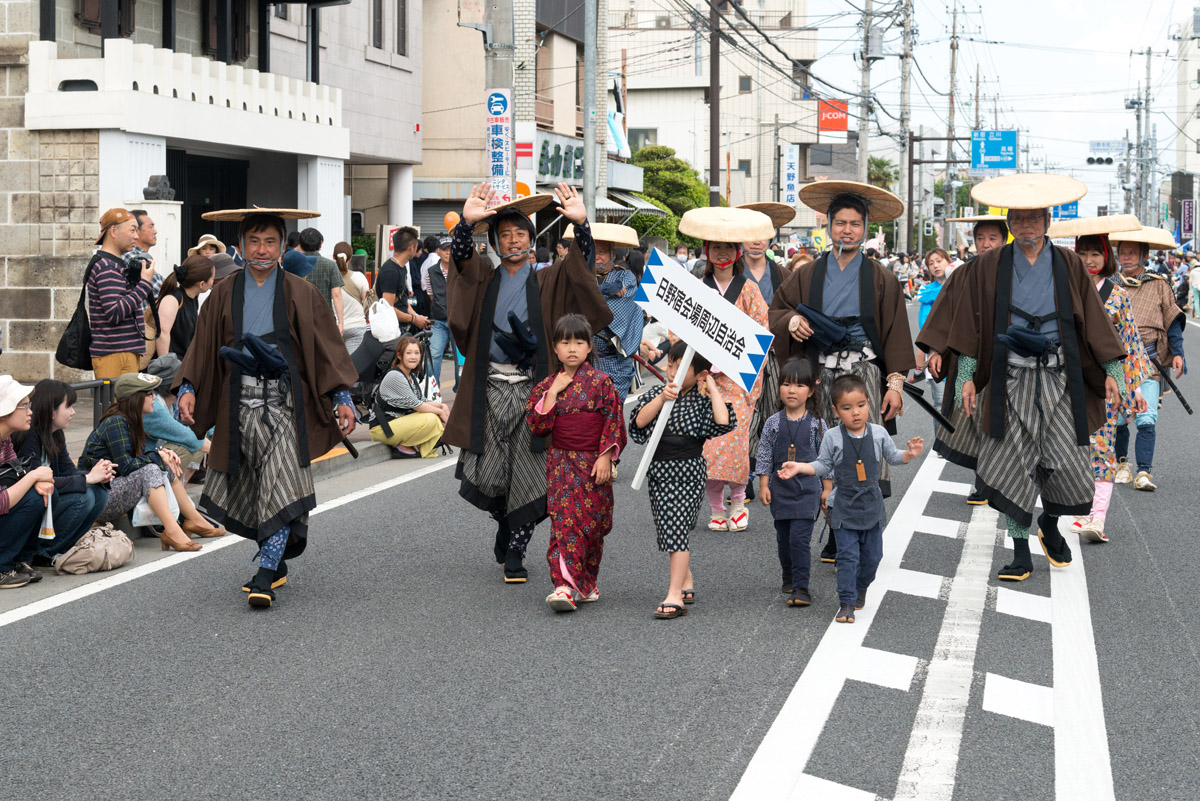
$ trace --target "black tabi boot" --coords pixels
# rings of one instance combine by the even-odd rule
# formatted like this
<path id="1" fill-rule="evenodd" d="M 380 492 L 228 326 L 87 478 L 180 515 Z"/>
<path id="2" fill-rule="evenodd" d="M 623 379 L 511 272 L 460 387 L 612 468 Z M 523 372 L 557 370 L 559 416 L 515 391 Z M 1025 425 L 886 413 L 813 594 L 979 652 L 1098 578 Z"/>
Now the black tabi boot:
<path id="1" fill-rule="evenodd" d="M 1008 581 L 1023 581 L 1030 576 L 1032 569 L 1032 562 L 1028 538 L 1013 539 L 1014 547 L 1014 557 L 1013 562 L 999 570 L 998 579 Z"/>
<path id="2" fill-rule="evenodd" d="M 794 592 L 793 579 L 791 572 L 785 572 L 782 576 L 782 580 L 781 593 L 790 594 Z"/>
<path id="3" fill-rule="evenodd" d="M 1055 567 L 1064 567 L 1069 566 L 1072 560 L 1072 553 L 1065 539 L 1058 530 L 1058 518 L 1044 513 L 1038 517 L 1038 536 L 1048 561 Z"/>
<path id="4" fill-rule="evenodd" d="M 511 538 L 511 532 L 506 518 L 501 518 L 498 522 L 498 527 L 496 532 L 493 552 L 497 563 L 502 566 L 505 564 L 508 545 Z"/>
<path id="5" fill-rule="evenodd" d="M 504 564 L 504 583 L 526 583 L 528 574 L 526 570 L 523 566 L 523 558 L 519 552 L 515 549 L 509 549 L 506 556 Z"/>
<path id="6" fill-rule="evenodd" d="M 248 602 L 250 606 L 258 608 L 269 608 L 274 604 L 275 594 L 271 584 L 275 581 L 275 570 L 260 567 L 257 573 L 249 585 Z"/>
<path id="7" fill-rule="evenodd" d="M 277 568 L 274 572 L 270 587 L 273 590 L 287 583 L 287 575 L 288 571 L 286 562 L 281 559 Z M 242 592 L 250 592 L 254 580 L 253 578 L 242 587 Z"/>

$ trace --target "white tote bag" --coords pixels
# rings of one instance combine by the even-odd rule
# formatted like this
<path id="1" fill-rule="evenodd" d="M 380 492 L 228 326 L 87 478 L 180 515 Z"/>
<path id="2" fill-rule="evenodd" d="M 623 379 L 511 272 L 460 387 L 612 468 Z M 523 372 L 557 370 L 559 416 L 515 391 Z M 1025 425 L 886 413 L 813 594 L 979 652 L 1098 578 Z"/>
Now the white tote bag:
<path id="1" fill-rule="evenodd" d="M 392 305 L 381 299 L 372 304 L 368 310 L 367 316 L 371 334 L 381 343 L 396 341 L 400 336 L 400 325 Z"/>

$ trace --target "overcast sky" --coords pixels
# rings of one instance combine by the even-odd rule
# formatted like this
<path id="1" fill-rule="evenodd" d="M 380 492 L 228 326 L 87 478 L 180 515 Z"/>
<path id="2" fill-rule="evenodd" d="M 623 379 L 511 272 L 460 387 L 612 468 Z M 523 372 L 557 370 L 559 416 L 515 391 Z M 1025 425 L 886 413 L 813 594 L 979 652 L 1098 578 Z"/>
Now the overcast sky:
<path id="1" fill-rule="evenodd" d="M 1152 120 L 1157 126 L 1159 156 L 1169 168 L 1174 165 L 1177 64 L 1175 35 L 1181 20 L 1191 13 L 1192 3 L 1175 0 L 1096 0 L 1086 3 L 1075 0 L 969 0 L 959 5 L 960 46 L 957 66 L 956 135 L 968 135 L 975 118 L 975 75 L 979 66 L 982 128 L 994 128 L 994 109 L 998 108 L 999 127 L 1027 129 L 1020 146 L 1030 145 L 1034 171 L 1069 172 L 1089 184 L 1089 194 L 1080 204 L 1081 217 L 1093 215 L 1098 204 L 1108 204 L 1110 185 L 1116 213 L 1124 201 L 1117 187 L 1117 167 L 1088 167 L 1088 141 L 1124 138 L 1127 128 L 1132 141 L 1136 130 L 1135 114 L 1124 109 L 1125 97 L 1134 97 L 1146 74 L 1146 56 L 1130 56 L 1130 51 L 1153 47 L 1157 54 L 1152 62 Z M 927 134 L 945 135 L 949 86 L 951 13 L 949 2 L 913 0 L 918 34 L 914 55 L 929 83 L 914 68 L 911 97 L 913 128 L 924 123 Z M 819 28 L 820 57 L 812 73 L 843 88 L 858 89 L 858 65 L 854 55 L 860 47 L 861 0 L 808 0 L 808 25 Z M 877 17 L 879 23 L 891 25 L 884 38 L 886 57 L 872 69 L 872 88 L 886 110 L 899 117 L 901 28 Z M 899 0 L 874 1 L 875 11 L 901 8 Z M 878 115 L 885 130 L 896 131 L 899 125 L 884 113 Z M 872 135 L 872 151 L 884 148 L 887 142 Z"/>

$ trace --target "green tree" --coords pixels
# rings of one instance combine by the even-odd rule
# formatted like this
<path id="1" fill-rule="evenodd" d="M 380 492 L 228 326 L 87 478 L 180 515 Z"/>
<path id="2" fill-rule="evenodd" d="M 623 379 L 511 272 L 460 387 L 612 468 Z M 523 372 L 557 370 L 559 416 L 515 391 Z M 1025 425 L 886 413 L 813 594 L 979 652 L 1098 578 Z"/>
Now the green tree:
<path id="1" fill-rule="evenodd" d="M 673 247 L 681 243 L 686 244 L 690 247 L 696 247 L 700 245 L 699 241 L 687 236 L 681 235 L 678 231 L 679 217 L 664 203 L 643 193 L 634 194 L 661 209 L 665 212 L 665 217 L 643 214 L 635 214 L 627 223 L 638 232 L 639 238 L 649 235 L 664 237 Z"/>
<path id="2" fill-rule="evenodd" d="M 967 181 L 963 181 L 961 185 L 955 190 L 955 208 L 950 210 L 948 216 L 953 217 L 959 216 L 959 211 L 965 208 L 969 208 L 973 206 L 973 202 L 970 195 L 971 187 Z M 945 199 L 945 184 L 944 180 L 939 180 L 935 182 L 934 193 L 934 197 Z"/>
<path id="3" fill-rule="evenodd" d="M 889 159 L 883 157 L 871 156 L 868 162 L 868 182 L 873 185 L 888 190 L 899 180 L 899 169 L 896 164 Z"/>
<path id="4" fill-rule="evenodd" d="M 644 182 L 643 196 L 657 202 L 677 216 L 682 216 L 689 209 L 709 206 L 709 190 L 696 171 L 685 161 L 677 157 L 674 149 L 665 146 L 654 145 L 641 148 L 633 156 L 629 163 L 642 167 Z"/>

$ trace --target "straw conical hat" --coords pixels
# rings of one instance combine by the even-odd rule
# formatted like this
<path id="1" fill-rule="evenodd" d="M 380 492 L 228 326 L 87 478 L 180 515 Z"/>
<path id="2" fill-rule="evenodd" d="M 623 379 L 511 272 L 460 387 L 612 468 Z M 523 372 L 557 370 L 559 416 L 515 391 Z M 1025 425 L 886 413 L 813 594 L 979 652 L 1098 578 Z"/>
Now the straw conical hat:
<path id="1" fill-rule="evenodd" d="M 985 222 L 995 222 L 1007 225 L 1007 219 L 1004 215 L 983 214 L 978 215 L 950 218 L 946 220 L 948 222 L 977 224 Z"/>
<path id="2" fill-rule="evenodd" d="M 1066 176 L 1038 173 L 1027 173 L 1002 176 L 985 181 L 972 188 L 971 197 L 980 204 L 997 208 L 1016 209 L 1046 209 L 1078 200 L 1087 194 L 1087 186 L 1082 181 Z"/>
<path id="3" fill-rule="evenodd" d="M 605 223 L 591 223 L 590 227 L 593 240 L 600 242 L 608 242 L 621 247 L 638 247 L 639 243 L 638 235 L 635 229 L 624 225 Z M 562 235 L 561 239 L 571 241 L 575 240 L 575 226 L 573 225 Z"/>
<path id="4" fill-rule="evenodd" d="M 756 203 L 741 204 L 736 208 L 747 209 L 765 214 L 771 219 L 776 228 L 780 228 L 790 223 L 796 216 L 795 208 L 786 204 L 773 202 L 760 202 Z"/>
<path id="5" fill-rule="evenodd" d="M 799 193 L 800 199 L 806 206 L 825 215 L 831 203 L 839 195 L 850 194 L 857 195 L 867 203 L 869 221 L 874 222 L 886 222 L 897 218 L 903 213 L 904 205 L 900 198 L 884 189 L 868 184 L 851 181 L 840 181 L 827 180 L 811 183 L 801 188 Z"/>
<path id="6" fill-rule="evenodd" d="M 1077 237 L 1138 231 L 1142 227 L 1135 215 L 1113 215 L 1109 216 L 1056 221 L 1052 223 L 1048 231 L 1048 236 L 1052 238 L 1069 237 Z"/>
<path id="7" fill-rule="evenodd" d="M 276 216 L 286 220 L 294 220 L 314 218 L 321 216 L 320 211 L 285 208 L 272 208 L 252 207 L 252 208 L 220 210 L 203 213 L 202 218 L 206 220 L 240 222 L 250 215 L 259 214 Z"/>
<path id="8" fill-rule="evenodd" d="M 768 216 L 760 212 L 742 208 L 716 207 L 705 207 L 688 210 L 681 219 L 677 228 L 680 233 L 706 241 L 740 243 L 748 241 L 769 240 L 775 236 L 775 226 Z"/>
<path id="9" fill-rule="evenodd" d="M 551 204 L 554 200 L 554 195 L 543 193 L 520 198 L 495 206 L 491 210 L 498 214 L 504 211 L 515 210 L 527 216 L 531 215 Z M 482 234 L 487 231 L 492 220 L 494 220 L 496 215 L 492 215 L 477 223 L 474 229 L 474 234 Z"/>
<path id="10" fill-rule="evenodd" d="M 1110 236 L 1110 242 L 1114 243 L 1125 242 L 1134 242 L 1148 245 L 1151 250 L 1173 250 L 1179 247 L 1174 238 L 1173 234 L 1163 229 L 1151 227 L 1142 227 L 1138 230 L 1117 233 Z"/>

